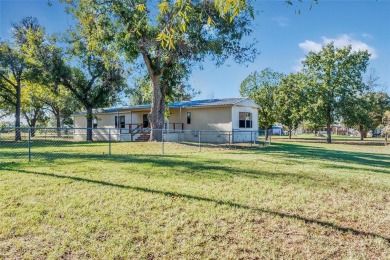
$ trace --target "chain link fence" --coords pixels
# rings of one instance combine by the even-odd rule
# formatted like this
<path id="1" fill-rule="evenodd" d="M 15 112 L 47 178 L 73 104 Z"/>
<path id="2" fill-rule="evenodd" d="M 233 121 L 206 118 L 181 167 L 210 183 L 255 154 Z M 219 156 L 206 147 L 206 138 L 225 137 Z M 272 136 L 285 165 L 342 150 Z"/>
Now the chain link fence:
<path id="1" fill-rule="evenodd" d="M 2 128 L 0 131 L 0 161 L 5 161 L 26 160 L 30 161 L 42 159 L 47 160 L 59 159 L 73 157 L 78 158 L 94 156 L 124 155 L 149 154 L 178 154 L 211 151 L 218 151 L 222 149 L 253 148 L 266 146 L 270 145 L 270 137 L 265 138 L 265 134 L 258 131 L 218 131 L 196 130 L 136 129 L 98 128 L 86 129 L 88 128 Z"/>

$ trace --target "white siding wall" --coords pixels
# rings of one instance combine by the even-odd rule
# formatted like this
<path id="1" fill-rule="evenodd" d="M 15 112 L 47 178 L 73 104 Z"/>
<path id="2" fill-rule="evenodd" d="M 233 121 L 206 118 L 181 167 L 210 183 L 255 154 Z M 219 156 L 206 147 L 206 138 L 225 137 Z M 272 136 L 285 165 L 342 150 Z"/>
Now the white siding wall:
<path id="1" fill-rule="evenodd" d="M 258 140 L 258 112 L 257 108 L 249 107 L 242 104 L 231 107 L 188 108 L 181 109 L 181 121 L 180 116 L 179 109 L 171 109 L 170 123 L 178 123 L 182 122 L 184 126 L 184 130 L 194 130 L 194 132 L 187 132 L 166 137 L 172 141 L 177 141 L 177 140 L 197 142 L 199 138 L 197 130 L 226 131 L 226 133 L 205 133 L 201 135 L 202 142 L 246 142 Z M 142 123 L 144 114 L 148 114 L 149 110 L 143 111 L 122 111 L 118 116 L 125 115 L 125 120 L 126 128 L 128 128 L 130 123 L 135 124 Z M 97 114 L 98 122 L 98 128 L 115 128 L 115 117 L 119 113 L 111 113 L 109 114 Z M 252 128 L 239 128 L 239 112 L 248 112 L 252 113 Z M 84 115 L 74 116 L 74 124 L 75 128 L 86 128 L 86 119 Z M 130 140 L 128 133 L 120 135 L 116 130 L 112 130 L 112 140 Z M 97 140 L 108 140 L 106 130 L 95 130 L 94 137 Z M 186 112 L 191 112 L 191 124 L 187 124 Z M 78 130 L 80 134 L 78 138 L 82 138 L 84 130 Z M 227 133 L 234 130 L 233 137 Z"/>
<path id="2" fill-rule="evenodd" d="M 232 122 L 233 126 L 232 129 L 237 130 L 258 130 L 258 111 L 256 108 L 240 106 L 233 106 L 232 109 Z M 239 128 L 239 113 L 241 112 L 247 112 L 252 113 L 252 128 Z"/>
<path id="3" fill-rule="evenodd" d="M 184 123 L 184 130 L 202 130 L 225 131 L 231 131 L 231 112 L 230 107 L 211 107 L 209 108 L 185 108 L 181 109 L 181 122 L 180 121 L 180 109 L 172 109 L 169 121 L 170 123 Z M 191 112 L 191 124 L 187 124 L 187 112 Z"/>
<path id="4" fill-rule="evenodd" d="M 147 114 L 151 111 L 147 110 L 149 111 L 138 111 L 132 112 L 132 124 L 139 124 L 143 123 L 143 115 L 146 114 Z M 130 119 L 129 122 L 130 124 Z"/>
<path id="5" fill-rule="evenodd" d="M 115 128 L 115 116 L 118 114 L 98 114 L 96 115 L 97 119 L 97 122 L 98 128 Z M 74 127 L 77 128 L 86 128 L 87 126 L 87 121 L 85 115 L 78 115 L 74 116 Z"/>
<path id="6" fill-rule="evenodd" d="M 77 115 L 73 117 L 74 121 L 74 127 L 77 128 L 85 128 L 87 127 L 87 123 L 86 118 L 84 115 Z"/>
<path id="7" fill-rule="evenodd" d="M 110 139 L 109 135 L 111 135 L 111 140 L 115 141 L 119 141 L 120 139 L 119 131 L 115 129 L 115 114 L 96 114 L 97 120 L 97 129 L 93 129 L 93 140 L 98 141 L 107 141 Z M 86 129 L 76 129 L 78 128 L 87 128 L 87 121 L 85 115 L 78 115 L 74 117 L 74 127 L 76 128 L 73 139 L 79 141 L 86 141 Z"/>
<path id="8" fill-rule="evenodd" d="M 258 110 L 257 108 L 242 106 L 233 106 L 232 109 L 232 123 L 233 127 L 232 128 L 235 133 L 233 137 L 233 141 L 236 142 L 246 142 L 257 141 L 258 139 Z M 248 112 L 252 114 L 252 128 L 240 128 L 239 125 L 239 113 L 242 112 Z"/>
<path id="9" fill-rule="evenodd" d="M 115 128 L 115 115 L 117 114 L 98 114 L 96 115 L 97 119 L 97 127 L 100 128 Z"/>

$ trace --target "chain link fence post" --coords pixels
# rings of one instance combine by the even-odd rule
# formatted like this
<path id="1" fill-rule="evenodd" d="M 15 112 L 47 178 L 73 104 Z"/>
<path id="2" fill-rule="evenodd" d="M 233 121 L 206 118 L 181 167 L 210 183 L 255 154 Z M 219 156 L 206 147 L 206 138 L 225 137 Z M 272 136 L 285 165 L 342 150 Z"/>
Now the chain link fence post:
<path id="1" fill-rule="evenodd" d="M 162 131 L 162 136 L 161 134 L 162 141 L 161 139 L 162 147 L 162 155 L 164 155 L 164 131 L 163 129 Z M 166 136 L 168 133 L 166 132 Z M 165 132 L 166 131 L 168 130 L 165 130 Z"/>
<path id="2" fill-rule="evenodd" d="M 31 162 L 31 127 L 29 127 L 28 130 L 28 161 Z"/>

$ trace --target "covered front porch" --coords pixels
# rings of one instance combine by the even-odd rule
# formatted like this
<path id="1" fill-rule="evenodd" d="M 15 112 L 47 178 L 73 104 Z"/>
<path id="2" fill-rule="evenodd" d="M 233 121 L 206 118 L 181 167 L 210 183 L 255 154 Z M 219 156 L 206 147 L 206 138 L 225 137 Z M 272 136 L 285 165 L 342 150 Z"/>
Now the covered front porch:
<path id="1" fill-rule="evenodd" d="M 142 109 L 136 111 L 132 110 L 126 111 L 121 111 L 116 113 L 114 126 L 119 130 L 120 137 L 119 139 L 125 141 L 148 141 L 150 137 L 150 133 L 151 129 L 150 123 L 148 119 L 148 115 L 151 109 Z M 164 129 L 160 130 L 179 131 L 184 131 L 184 124 L 176 121 L 172 122 L 169 119 L 165 120 Z"/>
<path id="2" fill-rule="evenodd" d="M 148 109 L 132 110 L 128 110 L 118 111 L 115 115 L 115 128 L 137 129 L 140 128 L 150 128 L 150 123 L 148 119 L 148 115 L 150 111 L 149 107 Z M 170 116 L 165 121 L 164 129 L 180 130 L 184 130 L 184 126 L 181 113 L 181 109 L 177 109 L 169 108 Z"/>
<path id="3" fill-rule="evenodd" d="M 124 141 L 148 141 L 150 138 L 150 133 L 151 129 L 148 121 L 148 124 L 144 123 L 140 123 L 128 124 L 124 126 L 126 127 L 119 128 L 119 132 L 121 136 L 120 139 Z M 181 123 L 169 123 L 167 122 L 164 129 L 158 129 L 161 131 L 169 131 L 170 133 L 175 132 L 180 132 L 184 129 L 184 125 Z"/>

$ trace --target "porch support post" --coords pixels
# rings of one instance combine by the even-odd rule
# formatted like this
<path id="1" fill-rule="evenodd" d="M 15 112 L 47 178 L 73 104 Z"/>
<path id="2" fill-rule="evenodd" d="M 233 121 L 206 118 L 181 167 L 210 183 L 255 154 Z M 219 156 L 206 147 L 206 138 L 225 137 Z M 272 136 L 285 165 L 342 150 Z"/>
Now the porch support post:
<path id="1" fill-rule="evenodd" d="M 182 123 L 182 111 L 181 106 L 179 109 L 179 113 L 180 123 Z"/>
<path id="2" fill-rule="evenodd" d="M 117 110 L 117 114 L 116 127 L 117 129 L 121 128 L 119 126 L 119 120 L 120 122 L 119 117 L 119 110 Z"/>

